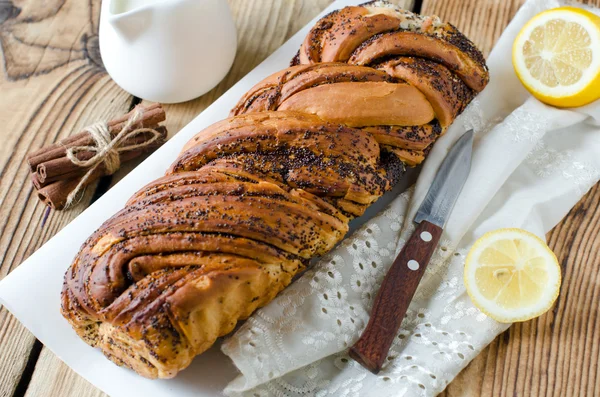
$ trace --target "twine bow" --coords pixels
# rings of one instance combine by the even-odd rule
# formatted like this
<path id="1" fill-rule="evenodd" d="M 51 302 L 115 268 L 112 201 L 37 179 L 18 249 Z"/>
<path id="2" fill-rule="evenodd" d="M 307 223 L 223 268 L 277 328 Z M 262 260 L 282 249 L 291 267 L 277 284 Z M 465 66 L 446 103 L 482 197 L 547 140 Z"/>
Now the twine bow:
<path id="1" fill-rule="evenodd" d="M 65 208 L 71 206 L 97 167 L 104 163 L 106 168 L 106 174 L 111 175 L 119 169 L 121 164 L 120 157 L 120 153 L 146 147 L 152 144 L 161 138 L 161 134 L 156 130 L 152 128 L 140 128 L 131 130 L 132 126 L 136 124 L 140 119 L 142 115 L 142 111 L 136 108 L 131 116 L 118 134 L 112 138 L 107 122 L 99 122 L 85 128 L 84 131 L 88 132 L 96 144 L 92 146 L 75 146 L 66 150 L 66 157 L 74 164 L 80 167 L 89 169 L 75 188 L 68 194 Z M 148 133 L 153 134 L 151 138 L 140 143 L 134 143 L 126 145 L 122 145 L 122 143 L 144 133 Z M 95 152 L 94 156 L 87 160 L 81 160 L 76 156 L 79 152 Z"/>

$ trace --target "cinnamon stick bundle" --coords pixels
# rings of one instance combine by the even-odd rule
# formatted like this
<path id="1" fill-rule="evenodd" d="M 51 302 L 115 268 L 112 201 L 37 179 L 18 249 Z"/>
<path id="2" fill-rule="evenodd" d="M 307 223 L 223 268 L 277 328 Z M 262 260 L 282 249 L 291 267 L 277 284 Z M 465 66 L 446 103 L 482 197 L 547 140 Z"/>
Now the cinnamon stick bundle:
<path id="1" fill-rule="evenodd" d="M 54 144 L 42 148 L 29 154 L 26 159 L 31 173 L 31 180 L 37 192 L 38 198 L 54 209 L 63 209 L 67 203 L 70 194 L 79 187 L 86 186 L 101 177 L 109 174 L 109 168 L 103 160 L 95 165 L 84 167 L 75 163 L 67 154 L 70 150 L 80 162 L 87 161 L 98 155 L 97 144 L 91 133 L 86 130 L 66 138 Z M 114 149 L 125 148 L 125 150 L 118 150 L 120 163 L 129 161 L 145 153 L 152 152 L 166 141 L 167 129 L 159 124 L 167 119 L 164 110 L 160 104 L 154 104 L 147 106 L 139 105 L 127 114 L 106 123 L 105 127 L 113 140 L 127 128 L 126 135 L 122 134 L 124 138 Z M 73 151 L 74 148 L 89 148 L 95 150 L 85 150 Z"/>

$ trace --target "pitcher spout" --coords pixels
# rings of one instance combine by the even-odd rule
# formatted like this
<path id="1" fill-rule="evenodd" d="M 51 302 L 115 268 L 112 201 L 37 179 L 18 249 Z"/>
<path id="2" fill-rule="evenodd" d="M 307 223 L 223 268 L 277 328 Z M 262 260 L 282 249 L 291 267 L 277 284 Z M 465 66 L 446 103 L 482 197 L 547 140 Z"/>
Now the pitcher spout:
<path id="1" fill-rule="evenodd" d="M 150 28 L 152 22 L 153 10 L 149 5 L 153 0 L 140 1 L 113 0 L 107 10 L 109 15 L 108 21 L 119 35 L 124 39 L 130 42 L 135 41 L 145 31 Z M 132 6 L 137 5 L 137 7 Z"/>

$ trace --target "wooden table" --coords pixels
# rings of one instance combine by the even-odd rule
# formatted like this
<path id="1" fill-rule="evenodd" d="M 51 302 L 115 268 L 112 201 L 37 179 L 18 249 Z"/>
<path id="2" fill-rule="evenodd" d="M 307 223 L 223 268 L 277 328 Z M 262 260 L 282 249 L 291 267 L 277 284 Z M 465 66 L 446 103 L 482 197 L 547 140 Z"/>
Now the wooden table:
<path id="1" fill-rule="evenodd" d="M 0 278 L 4 277 L 133 167 L 129 166 L 87 190 L 83 198 L 75 208 L 64 212 L 53 211 L 45 218 L 46 209 L 34 196 L 24 161 L 26 152 L 67 136 L 92 122 L 125 113 L 139 101 L 119 88 L 105 73 L 99 54 L 97 34 L 100 0 L 0 0 L 0 47 L 2 51 L 2 68 L 0 72 L 0 138 Z M 538 319 L 513 326 L 501 335 L 451 383 L 443 394 L 447 396 L 600 396 L 600 188 L 597 184 L 547 237 L 563 268 L 563 285 L 559 300 L 554 309 Z M 224 81 L 203 97 L 186 103 L 166 106 L 170 133 L 177 131 L 265 58 L 332 1 L 324 0 L 229 0 L 238 27 L 239 47 L 235 63 Z M 4 308 L 0 307 L 0 397 L 17 396 L 99 396 L 103 394 L 72 371 L 38 341 Z M 457 26 L 487 54 L 524 0 L 394 0 L 399 4 L 425 14 L 435 14 Z"/>

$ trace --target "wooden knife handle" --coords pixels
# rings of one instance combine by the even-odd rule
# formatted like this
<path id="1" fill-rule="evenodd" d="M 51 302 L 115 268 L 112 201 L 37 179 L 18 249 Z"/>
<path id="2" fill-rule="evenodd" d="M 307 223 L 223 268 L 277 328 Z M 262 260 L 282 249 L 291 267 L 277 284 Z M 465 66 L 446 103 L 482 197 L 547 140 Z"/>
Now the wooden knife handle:
<path id="1" fill-rule="evenodd" d="M 375 299 L 369 322 L 358 341 L 350 348 L 349 355 L 367 369 L 375 374 L 379 372 L 381 368 L 408 308 L 427 265 L 438 243 L 442 233 L 442 228 L 426 221 L 422 221 L 418 226 L 393 263 L 386 276 Z"/>

